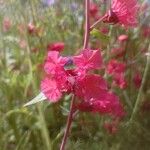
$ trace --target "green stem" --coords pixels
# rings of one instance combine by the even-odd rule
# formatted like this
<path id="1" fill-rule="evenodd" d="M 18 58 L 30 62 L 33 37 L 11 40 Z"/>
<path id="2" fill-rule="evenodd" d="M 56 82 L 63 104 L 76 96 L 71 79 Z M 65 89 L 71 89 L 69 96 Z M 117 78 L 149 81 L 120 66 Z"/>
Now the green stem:
<path id="1" fill-rule="evenodd" d="M 40 104 L 36 107 L 38 108 L 39 117 L 39 121 L 41 125 L 42 136 L 45 144 L 47 148 L 47 150 L 52 150 L 52 143 L 51 145 L 49 134 L 48 135 L 49 132 L 47 128 L 46 122 L 45 119 L 41 105 Z"/>
<path id="2" fill-rule="evenodd" d="M 91 25 L 90 30 L 91 30 L 97 26 L 102 20 L 103 22 L 103 20 L 106 16 L 104 14 L 104 16 L 98 19 L 95 23 Z"/>
<path id="3" fill-rule="evenodd" d="M 45 144 L 47 148 L 47 150 L 52 150 L 52 146 L 51 141 L 49 135 L 49 134 L 46 123 L 44 115 L 42 108 L 41 104 L 40 106 L 39 104 L 37 107 L 39 115 L 39 121 L 41 125 L 41 131 L 43 139 L 43 141 Z M 31 51 L 30 47 L 29 38 L 26 30 L 26 36 L 25 34 L 26 38 L 25 36 L 27 43 L 27 54 L 29 65 L 29 69 L 31 76 L 31 83 L 33 87 L 33 90 L 36 91 L 36 87 L 35 82 L 33 75 L 33 69 L 32 71 L 33 66 L 31 58 Z M 27 19 L 24 15 L 25 22 L 27 25 Z"/>
<path id="4" fill-rule="evenodd" d="M 138 114 L 142 101 L 142 97 L 143 97 L 145 93 L 144 92 L 145 87 L 147 83 L 149 77 L 150 65 L 150 56 L 147 56 L 147 61 L 143 76 L 141 86 L 139 90 L 139 91 L 136 102 L 135 103 L 135 104 L 132 114 L 130 118 L 130 122 L 129 120 L 130 123 L 135 119 Z M 150 44 L 149 47 L 148 52 L 150 52 Z"/>

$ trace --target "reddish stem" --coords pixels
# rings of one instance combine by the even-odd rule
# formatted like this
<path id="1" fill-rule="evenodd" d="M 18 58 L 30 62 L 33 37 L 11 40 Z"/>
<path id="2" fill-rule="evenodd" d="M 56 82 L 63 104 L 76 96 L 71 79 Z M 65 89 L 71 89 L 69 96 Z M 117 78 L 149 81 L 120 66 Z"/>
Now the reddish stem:
<path id="1" fill-rule="evenodd" d="M 66 143 L 69 132 L 73 118 L 74 107 L 75 97 L 73 93 L 71 102 L 70 107 L 70 111 L 67 119 L 67 123 L 64 135 L 62 141 L 61 145 L 60 150 L 64 150 L 65 148 Z"/>
<path id="2" fill-rule="evenodd" d="M 85 21 L 86 19 L 85 24 L 85 31 L 84 40 L 84 44 L 83 49 L 86 49 L 88 46 L 90 34 L 90 19 L 89 15 L 90 1 L 89 0 L 85 0 Z"/>
<path id="3" fill-rule="evenodd" d="M 106 16 L 104 14 L 104 16 L 100 18 L 92 25 L 91 24 L 90 30 L 92 30 L 96 25 L 102 21 L 103 21 L 103 20 Z"/>
<path id="4" fill-rule="evenodd" d="M 66 143 L 69 132 L 73 118 L 74 109 L 75 97 L 73 93 L 71 102 L 70 107 L 70 111 L 68 116 L 67 123 L 63 139 L 62 138 L 62 142 L 61 145 L 60 150 L 64 150 L 65 148 Z M 89 14 L 90 2 L 89 0 L 85 0 L 85 20 L 86 18 L 85 25 L 85 31 L 84 40 L 84 44 L 83 49 L 86 49 L 88 46 L 90 34 L 90 21 Z"/>

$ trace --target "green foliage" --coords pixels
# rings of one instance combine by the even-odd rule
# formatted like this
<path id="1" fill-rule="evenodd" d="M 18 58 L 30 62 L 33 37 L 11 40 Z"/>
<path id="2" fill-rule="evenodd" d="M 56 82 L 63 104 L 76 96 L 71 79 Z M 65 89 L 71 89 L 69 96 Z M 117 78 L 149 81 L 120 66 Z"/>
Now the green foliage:
<path id="1" fill-rule="evenodd" d="M 107 45 L 108 44 L 110 39 L 108 35 L 106 35 L 99 30 L 95 29 L 93 29 L 90 33 L 93 38 L 99 39 L 101 43 L 103 43 Z"/>

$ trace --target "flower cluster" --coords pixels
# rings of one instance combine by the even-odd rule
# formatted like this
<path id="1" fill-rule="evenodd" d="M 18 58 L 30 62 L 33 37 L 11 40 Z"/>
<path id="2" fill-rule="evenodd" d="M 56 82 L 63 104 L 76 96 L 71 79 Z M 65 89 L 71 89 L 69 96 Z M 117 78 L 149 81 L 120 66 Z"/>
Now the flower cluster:
<path id="1" fill-rule="evenodd" d="M 122 105 L 121 105 L 118 97 L 112 92 L 108 89 L 106 81 L 101 76 L 94 73 L 93 71 L 96 69 L 101 69 L 103 65 L 102 63 L 102 59 L 101 54 L 99 50 L 84 49 L 79 55 L 70 57 L 62 57 L 58 51 L 50 51 L 48 52 L 48 56 L 45 62 L 44 68 L 46 73 L 45 77 L 41 83 L 41 90 L 44 94 L 51 102 L 55 102 L 59 101 L 64 93 L 70 93 L 74 94 L 76 98 L 75 107 L 75 108 L 80 110 L 83 111 L 93 112 L 97 112 L 101 114 L 107 114 L 116 117 L 121 117 L 124 115 L 124 111 Z"/>

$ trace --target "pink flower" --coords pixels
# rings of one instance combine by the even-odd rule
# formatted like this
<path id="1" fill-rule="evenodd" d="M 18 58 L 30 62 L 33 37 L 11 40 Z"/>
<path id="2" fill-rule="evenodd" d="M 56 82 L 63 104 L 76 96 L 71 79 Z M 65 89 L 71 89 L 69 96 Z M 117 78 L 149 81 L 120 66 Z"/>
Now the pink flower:
<path id="1" fill-rule="evenodd" d="M 111 9 L 106 13 L 105 17 L 104 22 L 109 23 L 114 23 L 114 24 L 118 23 L 127 27 L 131 26 L 132 27 L 133 27 L 137 25 L 137 19 L 138 7 L 139 9 L 137 2 L 137 0 L 112 0 L 112 2 Z"/>
<path id="2" fill-rule="evenodd" d="M 43 81 L 42 79 L 41 86 L 41 90 L 44 94 L 49 100 L 49 101 L 54 102 L 56 102 L 61 98 L 62 94 L 59 89 L 57 84 L 56 80 L 51 79 L 46 77 Z"/>
<path id="3" fill-rule="evenodd" d="M 57 43 L 48 44 L 47 49 L 49 51 L 59 51 L 59 52 L 64 50 L 64 43 L 62 42 L 55 42 Z"/>
<path id="4" fill-rule="evenodd" d="M 120 88 L 121 89 L 125 89 L 127 87 L 127 83 L 125 79 L 124 74 L 114 74 L 113 79 L 114 79 L 113 82 L 114 85 L 118 85 Z"/>
<path id="5" fill-rule="evenodd" d="M 90 6 L 90 15 L 95 18 L 97 17 L 98 9 L 98 7 L 95 3 L 91 3 Z"/>
<path id="6" fill-rule="evenodd" d="M 100 68 L 102 65 L 102 61 L 100 53 L 98 50 L 89 50 L 85 49 L 81 54 L 77 56 L 71 57 L 68 58 L 59 56 L 59 52 L 55 51 L 50 51 L 46 60 L 44 68 L 46 73 L 47 73 L 45 78 L 41 83 L 41 90 L 48 99 L 52 102 L 56 102 L 60 99 L 64 92 L 65 93 L 72 93 L 77 97 L 76 101 L 75 108 L 84 111 L 90 111 L 95 113 L 106 114 L 116 117 L 122 117 L 124 113 L 124 111 L 119 101 L 119 98 L 114 94 L 109 91 L 107 85 L 106 81 L 99 75 L 93 74 L 89 74 L 91 73 L 87 71 Z M 67 69 L 68 65 L 75 65 L 74 67 Z M 86 70 L 81 73 L 81 70 Z"/>
<path id="7" fill-rule="evenodd" d="M 119 74 L 124 72 L 126 67 L 127 66 L 123 63 L 119 62 L 116 60 L 112 60 L 108 63 L 107 70 L 109 74 L 114 74 L 119 73 Z"/>
<path id="8" fill-rule="evenodd" d="M 76 66 L 80 69 L 88 71 L 89 70 L 94 69 L 98 69 L 102 67 L 102 58 L 99 50 L 90 50 L 87 49 L 83 50 L 81 54 L 77 56 L 74 56 L 74 62 Z"/>
<path id="9" fill-rule="evenodd" d="M 123 34 L 119 36 L 118 39 L 120 42 L 123 42 L 128 40 L 128 36 L 124 34 Z"/>
<path id="10" fill-rule="evenodd" d="M 64 66 L 67 61 L 67 58 L 59 56 L 59 52 L 55 51 L 50 51 L 49 53 L 48 51 L 48 56 L 45 63 L 44 68 L 45 72 L 48 74 L 55 74 L 57 72 L 62 71 L 64 70 Z"/>
<path id="11" fill-rule="evenodd" d="M 119 101 L 119 98 L 113 93 L 111 93 L 106 90 L 100 90 L 99 88 L 99 95 L 94 98 L 92 98 L 85 100 L 81 101 L 81 103 L 79 103 L 77 107 L 78 107 L 79 110 L 83 111 L 87 111 L 96 112 L 102 114 L 108 114 L 112 116 L 122 118 L 125 114 L 125 113 L 122 106 Z"/>
<path id="12" fill-rule="evenodd" d="M 124 113 L 122 106 L 120 105 L 119 98 L 114 94 L 109 92 L 107 87 L 107 83 L 106 82 L 101 76 L 92 74 L 93 75 L 86 75 L 82 80 L 77 82 L 76 91 L 75 93 L 81 100 L 77 106 L 78 109 L 82 111 L 86 111 L 97 112 L 103 114 L 107 114 L 118 117 L 122 117 Z"/>

